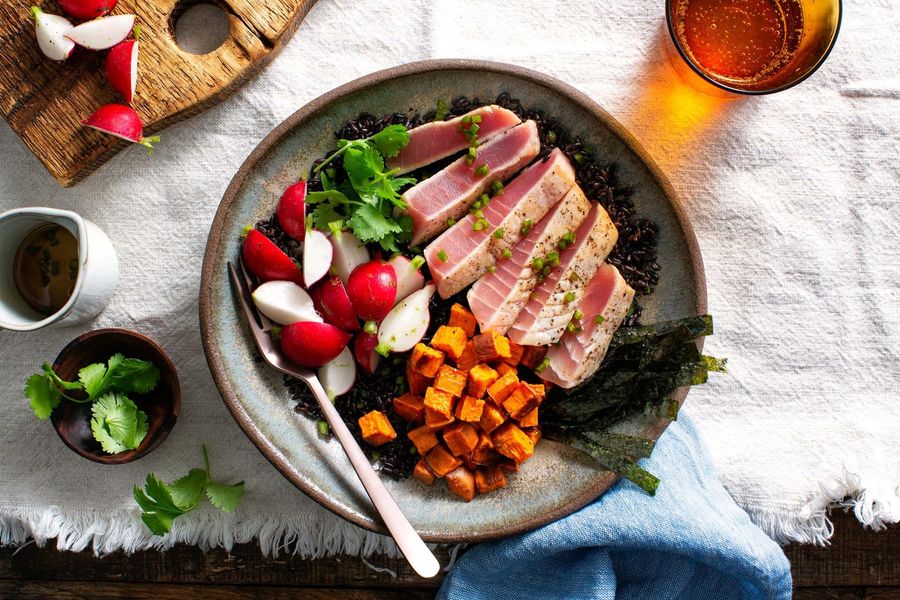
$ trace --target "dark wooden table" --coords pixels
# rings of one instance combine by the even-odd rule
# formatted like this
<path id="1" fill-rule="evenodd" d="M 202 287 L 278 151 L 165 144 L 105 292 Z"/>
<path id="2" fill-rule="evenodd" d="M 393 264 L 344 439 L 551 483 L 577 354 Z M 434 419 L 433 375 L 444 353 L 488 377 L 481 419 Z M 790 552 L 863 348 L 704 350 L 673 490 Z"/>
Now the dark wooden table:
<path id="1" fill-rule="evenodd" d="M 163 600 L 179 598 L 254 599 L 276 600 L 291 598 L 321 599 L 346 598 L 353 600 L 384 599 L 384 600 L 433 598 L 439 580 L 424 581 L 416 577 L 401 561 L 375 557 L 370 560 L 373 564 L 395 570 L 397 577 L 373 571 L 357 558 L 334 558 L 307 560 L 287 556 L 271 559 L 262 557 L 254 544 L 239 545 L 229 554 L 219 549 L 205 553 L 193 547 L 180 546 L 167 552 L 142 552 L 129 556 L 119 552 L 101 559 L 89 553 L 59 552 L 31 544 L 20 549 L 0 548 L 0 598 L 22 600 L 52 598 L 56 599 L 119 598 L 130 600 Z M 879 533 L 863 530 L 851 515 L 834 513 L 835 534 L 830 547 L 790 546 L 786 551 L 791 561 L 798 600 L 900 599 L 900 525 Z"/>

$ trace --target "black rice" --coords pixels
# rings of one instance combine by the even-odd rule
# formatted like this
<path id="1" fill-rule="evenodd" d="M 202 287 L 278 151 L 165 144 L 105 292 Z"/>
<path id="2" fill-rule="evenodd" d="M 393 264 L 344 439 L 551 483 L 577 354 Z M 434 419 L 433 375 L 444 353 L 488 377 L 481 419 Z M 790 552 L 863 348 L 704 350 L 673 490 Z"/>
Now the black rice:
<path id="1" fill-rule="evenodd" d="M 546 158 L 556 146 L 571 160 L 576 172 L 576 180 L 588 198 L 599 203 L 605 208 L 619 233 L 618 241 L 608 259 L 640 296 L 651 293 L 658 282 L 660 266 L 657 261 L 657 227 L 651 220 L 639 217 L 632 199 L 633 189 L 618 180 L 615 163 L 604 163 L 581 137 L 571 133 L 568 127 L 541 110 L 527 107 L 504 92 L 493 102 L 514 112 L 524 120 L 533 119 L 538 127 L 541 143 L 540 156 Z M 336 408 L 371 459 L 377 459 L 381 472 L 395 478 L 408 477 L 418 459 L 415 449 L 406 436 L 407 424 L 394 413 L 391 401 L 405 389 L 404 356 L 389 359 L 383 359 L 376 374 L 371 375 L 359 369 L 356 383 L 351 391 L 335 400 Z M 411 110 L 379 116 L 364 112 L 334 132 L 335 138 L 352 140 L 366 138 L 395 123 L 411 128 L 435 120 L 435 110 L 422 113 Z M 385 412 L 398 434 L 398 439 L 375 449 L 362 441 L 357 419 L 373 409 Z M 285 383 L 296 405 L 295 410 L 313 419 L 322 419 L 321 414 L 313 396 L 302 382 L 285 377 Z M 294 259 L 300 261 L 300 245 L 282 231 L 274 214 L 270 219 L 261 221 L 255 226 Z M 431 323 L 425 340 L 430 339 L 437 327 L 448 320 L 450 307 L 457 301 L 465 303 L 464 293 L 444 301 L 435 295 L 431 307 Z M 458 97 L 451 102 L 446 119 L 458 116 L 489 103 L 476 98 Z M 330 152 L 313 163 L 308 183 L 311 190 L 322 190 L 321 179 L 313 170 L 329 156 Z M 452 158 L 412 173 L 419 180 L 429 176 L 450 162 Z M 625 326 L 638 324 L 641 314 L 640 304 L 637 300 L 625 322 Z M 342 169 L 336 169 L 334 174 L 339 183 Z M 614 415 L 613 421 L 626 415 Z"/>

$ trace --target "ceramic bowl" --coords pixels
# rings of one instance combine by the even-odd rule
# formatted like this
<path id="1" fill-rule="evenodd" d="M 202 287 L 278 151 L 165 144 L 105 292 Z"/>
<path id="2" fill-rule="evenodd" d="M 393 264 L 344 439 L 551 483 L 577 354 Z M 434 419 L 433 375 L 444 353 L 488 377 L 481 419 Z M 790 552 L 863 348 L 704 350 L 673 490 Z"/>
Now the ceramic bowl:
<path id="1" fill-rule="evenodd" d="M 0 214 L 0 328 L 18 331 L 30 331 L 51 325 L 74 325 L 85 322 L 100 313 L 109 302 L 118 279 L 118 260 L 110 239 L 99 227 L 71 211 L 37 207 L 15 209 Z M 34 229 L 48 223 L 60 225 L 72 233 L 78 243 L 79 271 L 74 290 L 67 303 L 57 312 L 49 316 L 42 315 L 31 309 L 20 296 L 14 285 L 12 276 L 14 257 L 21 241 Z"/>
<path id="2" fill-rule="evenodd" d="M 160 370 L 160 382 L 151 393 L 129 396 L 148 417 L 148 432 L 137 449 L 115 454 L 108 454 L 102 451 L 100 445 L 93 437 L 90 426 L 91 414 L 90 405 L 63 401 L 51 414 L 51 421 L 61 440 L 74 452 L 91 461 L 104 464 L 123 464 L 135 461 L 156 449 L 168 435 L 174 426 L 180 411 L 181 397 L 179 382 L 175 366 L 160 346 L 148 337 L 130 330 L 110 328 L 91 331 L 76 338 L 60 352 L 53 364 L 54 370 L 65 380 L 77 380 L 79 370 L 88 364 L 107 361 L 112 354 L 121 353 L 130 358 L 136 358 L 153 362 Z"/>
<path id="3" fill-rule="evenodd" d="M 273 214 L 282 191 L 307 171 L 313 162 L 335 146 L 334 131 L 363 111 L 379 115 L 412 108 L 424 113 L 434 108 L 438 99 L 448 101 L 461 95 L 489 100 L 504 92 L 561 120 L 575 134 L 580 135 L 604 159 L 618 163 L 620 180 L 634 186 L 636 210 L 657 223 L 661 279 L 653 294 L 641 299 L 647 322 L 705 313 L 706 305 L 705 283 L 701 259 L 692 229 L 668 182 L 635 140 L 620 124 L 589 98 L 569 86 L 540 73 L 503 64 L 460 60 L 441 60 L 410 64 L 373 74 L 343 86 L 309 103 L 270 133 L 249 156 L 228 187 L 212 225 L 203 266 L 200 303 L 202 338 L 213 376 L 225 402 L 240 426 L 268 459 L 295 485 L 335 513 L 358 525 L 379 532 L 385 531 L 338 443 L 319 438 L 314 422 L 297 414 L 279 373 L 255 360 L 256 350 L 229 285 L 226 264 L 239 256 L 241 228 Z M 426 487 L 414 480 L 386 481 L 388 488 L 420 534 L 428 541 L 465 542 L 505 536 L 536 527 L 571 513 L 599 496 L 616 481 L 616 477 L 573 448 L 545 440 L 507 487 L 464 504 L 441 485 Z M 638 415 L 617 426 L 618 430 L 658 438 L 668 422 Z"/>

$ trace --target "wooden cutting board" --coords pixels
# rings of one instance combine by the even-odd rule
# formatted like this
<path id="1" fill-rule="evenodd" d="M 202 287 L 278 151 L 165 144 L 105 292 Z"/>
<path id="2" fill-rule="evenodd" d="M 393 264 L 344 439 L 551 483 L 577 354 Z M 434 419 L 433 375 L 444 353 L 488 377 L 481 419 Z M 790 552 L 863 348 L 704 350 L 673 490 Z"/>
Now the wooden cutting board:
<path id="1" fill-rule="evenodd" d="M 291 36 L 316 0 L 212 0 L 208 2 L 225 10 L 230 22 L 230 35 L 220 47 L 206 55 L 192 54 L 178 47 L 174 35 L 174 23 L 187 8 L 204 0 L 120 0 L 112 14 L 136 14 L 141 29 L 138 85 L 133 105 L 145 123 L 145 135 L 149 135 L 207 108 L 227 97 L 271 60 Z M 28 7 L 37 3 L 48 13 L 63 14 L 54 1 L 0 0 L 0 111 L 9 125 L 59 182 L 63 186 L 72 186 L 130 144 L 117 138 L 83 127 L 80 122 L 103 104 L 123 101 L 106 81 L 103 66 L 106 52 L 93 52 L 78 48 L 66 62 L 58 63 L 46 59 L 38 48 Z"/>

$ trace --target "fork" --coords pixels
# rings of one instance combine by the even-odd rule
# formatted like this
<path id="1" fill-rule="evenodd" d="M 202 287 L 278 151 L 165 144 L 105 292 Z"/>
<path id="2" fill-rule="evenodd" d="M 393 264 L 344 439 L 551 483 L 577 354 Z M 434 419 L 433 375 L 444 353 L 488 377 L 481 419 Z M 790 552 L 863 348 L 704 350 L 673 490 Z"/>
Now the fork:
<path id="1" fill-rule="evenodd" d="M 248 298 L 249 293 L 252 288 L 251 280 L 242 262 L 239 262 L 240 272 L 229 261 L 228 269 L 256 344 L 264 360 L 278 371 L 305 382 L 313 393 L 324 416 L 348 457 L 363 486 L 400 550 L 414 570 L 422 577 L 430 578 L 436 575 L 440 567 L 438 561 L 412 526 L 381 480 L 326 393 L 314 371 L 297 365 L 284 357 L 278 349 L 269 334 L 273 323 L 258 311 Z"/>

